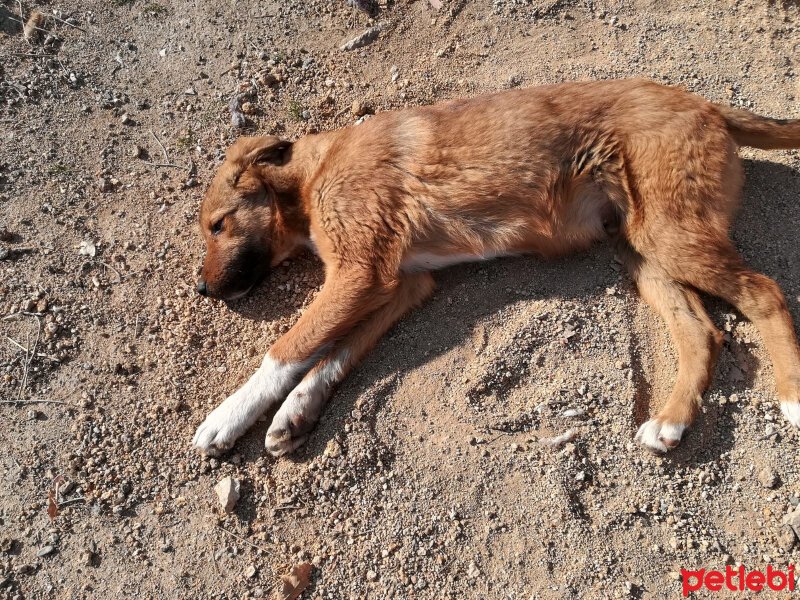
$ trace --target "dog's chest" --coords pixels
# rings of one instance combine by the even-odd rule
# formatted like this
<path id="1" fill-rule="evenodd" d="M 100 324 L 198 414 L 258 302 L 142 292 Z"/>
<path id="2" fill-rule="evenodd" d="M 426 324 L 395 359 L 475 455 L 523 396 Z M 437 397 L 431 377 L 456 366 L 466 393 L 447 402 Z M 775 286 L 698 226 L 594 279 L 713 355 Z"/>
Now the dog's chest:
<path id="1" fill-rule="evenodd" d="M 442 255 L 424 252 L 416 252 L 408 255 L 402 263 L 401 268 L 406 271 L 421 271 L 441 269 L 453 265 L 468 262 L 474 262 L 486 260 L 490 260 L 499 256 L 505 255 L 508 253 L 490 253 L 485 255 L 467 254 L 454 254 Z"/>

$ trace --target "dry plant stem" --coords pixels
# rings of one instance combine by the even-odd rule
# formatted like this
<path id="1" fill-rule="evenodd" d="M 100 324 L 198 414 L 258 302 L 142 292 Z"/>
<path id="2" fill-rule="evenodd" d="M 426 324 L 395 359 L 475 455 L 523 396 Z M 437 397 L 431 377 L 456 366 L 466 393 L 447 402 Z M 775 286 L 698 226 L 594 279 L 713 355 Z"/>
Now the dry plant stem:
<path id="1" fill-rule="evenodd" d="M 167 151 L 165 147 L 158 138 L 152 130 L 149 130 L 149 132 L 161 148 L 165 158 L 165 163 L 170 163 L 170 160 Z M 175 165 L 163 165 L 166 166 L 177 166 Z M 152 163 L 147 163 L 150 164 Z"/>
<path id="2" fill-rule="evenodd" d="M 86 30 L 80 27 L 58 17 L 53 13 L 49 15 L 56 20 L 68 26 L 78 30 L 84 33 L 88 33 Z"/>
<path id="3" fill-rule="evenodd" d="M 45 399 L 28 399 L 30 400 L 10 401 L 0 401 L 0 405 L 16 405 L 39 404 L 53 404 L 58 405 L 71 406 L 70 404 L 62 401 L 51 400 Z"/>
<path id="4" fill-rule="evenodd" d="M 267 553 L 267 550 L 234 533 L 218 525 L 217 526 L 218 529 L 233 537 L 250 546 L 254 548 L 262 551 Z"/>
<path id="5" fill-rule="evenodd" d="M 102 261 L 96 261 L 100 264 L 113 271 L 117 275 L 118 279 L 117 283 L 121 283 L 122 281 L 122 276 L 120 272 L 112 266 Z"/>
<path id="6" fill-rule="evenodd" d="M 176 168 L 184 170 L 190 170 L 190 167 L 187 167 L 169 163 L 155 163 L 144 161 L 144 163 L 150 166 L 159 167 L 167 167 Z"/>
<path id="7" fill-rule="evenodd" d="M 29 369 L 32 362 L 36 355 L 36 350 L 40 338 L 42 326 L 40 317 L 35 317 L 37 321 L 37 333 L 32 350 L 31 349 L 30 354 L 26 348 L 26 359 L 24 372 L 18 397 L 18 402 L 22 401 L 23 394 L 27 385 Z M 28 344 L 26 341 L 26 347 Z"/>

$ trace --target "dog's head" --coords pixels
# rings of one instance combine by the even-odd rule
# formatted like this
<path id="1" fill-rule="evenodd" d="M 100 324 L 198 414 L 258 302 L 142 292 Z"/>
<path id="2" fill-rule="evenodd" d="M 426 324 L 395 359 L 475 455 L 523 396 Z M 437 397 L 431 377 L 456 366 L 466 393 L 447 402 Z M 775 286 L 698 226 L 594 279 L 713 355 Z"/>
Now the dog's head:
<path id="1" fill-rule="evenodd" d="M 286 253 L 281 246 L 286 236 L 280 235 L 281 219 L 277 207 L 276 182 L 280 187 L 286 178 L 283 172 L 291 157 L 291 143 L 272 136 L 262 137 L 242 137 L 227 150 L 225 162 L 221 166 L 203 200 L 200 211 L 199 222 L 207 249 L 197 290 L 201 294 L 217 298 L 232 299 L 245 295 L 267 274 L 276 257 L 280 260 Z"/>

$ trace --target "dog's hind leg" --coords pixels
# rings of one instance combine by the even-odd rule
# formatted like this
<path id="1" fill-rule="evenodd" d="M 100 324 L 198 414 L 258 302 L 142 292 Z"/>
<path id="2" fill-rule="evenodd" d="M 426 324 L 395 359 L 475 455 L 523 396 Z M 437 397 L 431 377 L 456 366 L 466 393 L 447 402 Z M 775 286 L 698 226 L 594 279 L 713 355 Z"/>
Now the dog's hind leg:
<path id="1" fill-rule="evenodd" d="M 728 240 L 718 245 L 706 245 L 703 252 L 681 270 L 681 277 L 689 284 L 708 293 L 721 297 L 733 305 L 758 328 L 773 364 L 775 380 L 782 411 L 793 426 L 800 427 L 800 351 L 791 316 L 783 293 L 775 281 L 750 269 Z"/>
<path id="2" fill-rule="evenodd" d="M 668 326 L 678 350 L 678 375 L 672 392 L 666 404 L 653 418 L 641 425 L 635 438 L 651 450 L 665 452 L 678 445 L 684 431 L 693 421 L 699 409 L 703 395 L 713 376 L 713 371 L 722 341 L 722 333 L 716 329 L 707 314 L 696 292 L 673 280 L 660 269 L 637 256 L 630 261 L 630 267 L 643 299 L 662 316 Z"/>
<path id="3" fill-rule="evenodd" d="M 432 293 L 434 286 L 433 277 L 428 273 L 404 273 L 390 301 L 371 314 L 340 340 L 326 357 L 318 363 L 290 393 L 273 419 L 265 440 L 266 449 L 274 456 L 280 456 L 291 452 L 304 442 L 309 432 L 316 424 L 333 388 L 394 323 L 408 311 L 422 302 Z"/>

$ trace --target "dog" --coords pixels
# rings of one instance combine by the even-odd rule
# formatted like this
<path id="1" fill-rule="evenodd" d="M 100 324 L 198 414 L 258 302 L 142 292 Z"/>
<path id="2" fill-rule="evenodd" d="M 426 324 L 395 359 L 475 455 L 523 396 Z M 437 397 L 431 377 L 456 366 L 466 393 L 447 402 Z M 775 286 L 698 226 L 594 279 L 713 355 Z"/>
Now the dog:
<path id="1" fill-rule="evenodd" d="M 207 416 L 194 435 L 193 446 L 210 455 L 225 451 L 268 409 L 281 403 L 266 434 L 265 448 L 276 457 L 293 451 L 307 439 L 335 385 L 398 319 L 433 293 L 432 270 L 456 263 L 525 253 L 551 257 L 586 248 L 601 239 L 615 242 L 642 296 L 667 322 L 678 352 L 679 369 L 673 391 L 661 410 L 641 425 L 635 437 L 650 450 L 663 453 L 677 446 L 695 417 L 711 378 L 723 337 L 704 310 L 699 291 L 724 298 L 757 326 L 772 360 L 782 412 L 791 424 L 800 428 L 800 350 L 785 299 L 776 282 L 748 268 L 729 239 L 728 231 L 743 185 L 743 170 L 736 151 L 740 145 L 769 149 L 800 148 L 800 120 L 775 120 L 713 103 L 682 90 L 642 80 L 567 83 L 516 90 L 376 115 L 363 123 L 289 142 L 272 136 L 239 138 L 229 149 L 202 202 L 199 220 L 207 250 L 197 291 L 205 296 L 230 300 L 248 293 L 275 266 L 301 247 L 310 245 L 325 265 L 325 283 L 317 298 L 291 329 L 270 348 L 255 375 Z"/>

